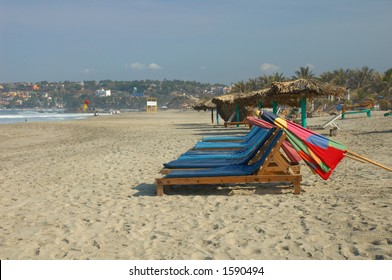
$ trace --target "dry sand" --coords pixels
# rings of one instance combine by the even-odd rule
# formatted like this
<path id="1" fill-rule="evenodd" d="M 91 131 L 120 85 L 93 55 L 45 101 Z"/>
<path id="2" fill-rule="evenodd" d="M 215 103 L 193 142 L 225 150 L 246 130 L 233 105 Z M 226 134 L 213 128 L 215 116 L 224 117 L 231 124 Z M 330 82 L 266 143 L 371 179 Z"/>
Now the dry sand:
<path id="1" fill-rule="evenodd" d="M 209 112 L 184 112 L 130 113 L 111 116 L 100 116 L 85 120 L 53 123 L 26 123 L 0 126 L 0 259 L 306 259 L 392 259 L 392 174 L 382 169 L 345 158 L 327 182 L 310 173 L 307 167 L 302 168 L 303 179 L 301 196 L 291 195 L 291 189 L 284 185 L 250 186 L 244 188 L 198 187 L 175 187 L 162 197 L 155 196 L 154 179 L 158 177 L 163 163 L 174 159 L 191 147 L 203 136 L 243 132 L 244 128 L 216 128 L 211 124 Z M 371 118 L 361 115 L 349 116 L 347 120 L 337 122 L 343 128 L 334 139 L 346 144 L 352 150 L 392 167 L 391 149 L 392 145 L 392 117 L 382 117 L 382 112 L 374 112 Z M 309 124 L 323 123 L 328 117 L 308 119 Z"/>

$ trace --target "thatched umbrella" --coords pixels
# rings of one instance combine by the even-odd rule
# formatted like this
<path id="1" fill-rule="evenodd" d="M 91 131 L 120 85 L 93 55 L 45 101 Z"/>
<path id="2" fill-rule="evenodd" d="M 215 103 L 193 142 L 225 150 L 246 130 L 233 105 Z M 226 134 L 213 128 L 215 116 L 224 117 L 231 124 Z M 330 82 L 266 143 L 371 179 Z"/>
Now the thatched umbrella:
<path id="1" fill-rule="evenodd" d="M 228 121 L 229 121 L 234 112 L 237 114 L 237 121 L 245 119 L 247 117 L 249 112 L 245 106 L 241 106 L 240 107 L 238 103 L 236 103 L 235 98 L 239 95 L 237 94 L 230 94 L 221 96 L 212 99 L 212 102 L 216 104 L 217 108 L 217 111 L 223 120 Z"/>
<path id="2" fill-rule="evenodd" d="M 210 100 L 205 100 L 200 102 L 193 106 L 194 109 L 198 111 L 202 110 L 206 111 L 207 110 L 212 110 L 216 108 L 216 104 L 212 102 L 211 98 Z"/>
<path id="3" fill-rule="evenodd" d="M 327 83 L 322 82 L 315 80 L 298 79 L 293 81 L 283 82 L 277 82 L 273 83 L 270 89 L 266 95 L 269 100 L 273 103 L 277 102 L 281 104 L 289 105 L 298 107 L 301 106 L 301 122 L 303 127 L 306 127 L 306 99 L 310 99 L 322 97 L 327 98 L 331 96 L 342 96 L 345 91 L 344 88 Z"/>
<path id="4" fill-rule="evenodd" d="M 262 107 L 267 107 L 272 105 L 270 98 L 267 97 L 267 94 L 270 90 L 270 88 L 266 88 L 268 89 L 263 89 L 246 93 L 242 93 L 235 97 L 235 102 L 239 104 L 240 106 L 245 107 L 245 106 L 256 107 L 260 105 L 264 106 Z"/>
<path id="5" fill-rule="evenodd" d="M 322 82 L 315 80 L 298 79 L 293 81 L 283 82 L 274 82 L 271 87 L 267 94 L 268 97 L 273 99 L 276 101 L 283 101 L 289 99 L 293 103 L 299 105 L 302 97 L 310 98 L 334 96 L 342 96 L 345 91 L 344 88 L 327 83 Z"/>
<path id="6" fill-rule="evenodd" d="M 212 99 L 208 100 L 206 100 L 202 101 L 197 104 L 193 106 L 194 109 L 198 111 L 202 110 L 206 111 L 207 110 L 211 110 L 211 119 L 213 124 L 214 120 L 213 113 L 214 109 L 216 109 L 216 104 L 212 102 Z M 217 124 L 218 122 L 218 117 L 217 119 Z"/>

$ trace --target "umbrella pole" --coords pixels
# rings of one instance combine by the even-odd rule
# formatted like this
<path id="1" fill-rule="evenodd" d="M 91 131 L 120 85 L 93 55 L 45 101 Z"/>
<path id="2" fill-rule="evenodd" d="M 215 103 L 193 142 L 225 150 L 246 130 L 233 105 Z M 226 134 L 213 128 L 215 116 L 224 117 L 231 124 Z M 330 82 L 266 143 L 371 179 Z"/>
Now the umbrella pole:
<path id="1" fill-rule="evenodd" d="M 357 161 L 363 163 L 367 163 L 367 161 L 361 159 L 354 156 L 350 154 L 345 153 L 347 154 L 345 156 L 349 158 Z"/>
<path id="2" fill-rule="evenodd" d="M 272 103 L 273 109 L 273 113 L 276 114 L 277 114 L 277 104 L 278 106 L 277 101 L 273 101 L 273 105 Z"/>
<path id="3" fill-rule="evenodd" d="M 307 126 L 307 122 L 306 118 L 307 118 L 306 114 L 307 114 L 306 108 L 307 106 L 306 101 L 306 97 L 302 97 L 301 100 L 301 123 L 302 127 L 306 128 Z"/>
<path id="4" fill-rule="evenodd" d="M 261 110 L 262 106 L 262 102 L 260 99 L 258 102 L 258 109 Z"/>
<path id="5" fill-rule="evenodd" d="M 346 154 L 351 155 L 349 158 L 357 160 L 362 162 L 365 161 L 372 164 L 382 168 L 391 172 L 392 172 L 392 168 L 387 167 L 381 164 L 371 160 L 367 158 L 353 152 L 346 150 Z"/>

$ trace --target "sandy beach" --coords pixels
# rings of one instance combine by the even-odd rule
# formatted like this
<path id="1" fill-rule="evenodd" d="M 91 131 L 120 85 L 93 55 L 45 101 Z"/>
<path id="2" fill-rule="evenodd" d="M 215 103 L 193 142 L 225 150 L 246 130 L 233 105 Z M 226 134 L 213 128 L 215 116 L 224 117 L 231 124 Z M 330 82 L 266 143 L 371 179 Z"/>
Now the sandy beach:
<path id="1" fill-rule="evenodd" d="M 163 164 L 178 157 L 204 136 L 245 133 L 245 127 L 215 127 L 208 112 L 190 112 L 168 111 L 153 113 L 126 113 L 65 122 L 8 124 L 0 126 L 0 259 L 189 259 L 314 259 L 357 260 L 392 259 L 392 173 L 371 165 L 345 158 L 327 182 L 312 174 L 306 166 L 302 167 L 302 193 L 296 197 L 286 185 L 251 186 L 223 188 L 219 186 L 174 187 L 162 197 L 157 197 L 154 183 Z M 341 128 L 334 139 L 347 145 L 348 149 L 388 166 L 392 167 L 392 117 L 383 117 L 383 112 L 373 112 L 370 119 L 363 114 L 350 116 L 345 120 L 337 120 Z M 321 124 L 331 117 L 308 118 L 308 125 Z M 330 129 L 326 129 L 320 133 L 328 133 Z"/>

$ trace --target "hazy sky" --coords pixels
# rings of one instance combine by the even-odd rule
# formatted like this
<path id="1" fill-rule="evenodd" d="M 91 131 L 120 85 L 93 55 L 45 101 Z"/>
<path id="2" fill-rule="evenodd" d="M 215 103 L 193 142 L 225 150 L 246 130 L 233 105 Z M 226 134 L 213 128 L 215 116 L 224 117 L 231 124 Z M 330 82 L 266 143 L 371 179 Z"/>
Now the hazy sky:
<path id="1" fill-rule="evenodd" d="M 110 79 L 114 80 L 165 79 L 194 80 L 202 82 L 218 82 L 227 84 L 278 72 L 290 77 L 301 66 L 310 66 L 315 74 L 342 68 L 360 68 L 365 65 L 382 72 L 392 67 L 392 0 L 210 0 L 0 0 L 0 82 L 31 81 L 74 81 Z"/>

